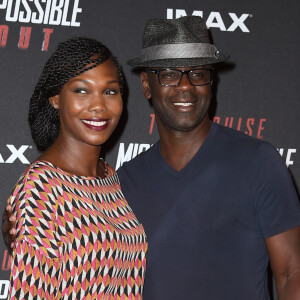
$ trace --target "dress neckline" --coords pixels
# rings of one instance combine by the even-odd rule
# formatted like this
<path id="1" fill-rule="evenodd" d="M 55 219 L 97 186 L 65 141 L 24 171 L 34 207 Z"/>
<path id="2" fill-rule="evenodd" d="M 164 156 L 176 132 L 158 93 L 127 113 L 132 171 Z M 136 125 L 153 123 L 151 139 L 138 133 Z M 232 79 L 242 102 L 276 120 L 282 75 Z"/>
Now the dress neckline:
<path id="1" fill-rule="evenodd" d="M 108 163 L 106 162 L 101 158 L 100 159 L 104 162 L 105 168 L 105 176 L 91 176 L 77 175 L 64 170 L 58 167 L 52 163 L 46 160 L 38 160 L 34 161 L 32 165 L 37 164 L 42 164 L 50 166 L 50 167 L 55 169 L 61 173 L 62 173 L 67 176 L 79 179 L 86 180 L 103 180 L 107 178 L 109 174 L 109 168 L 110 170 Z"/>

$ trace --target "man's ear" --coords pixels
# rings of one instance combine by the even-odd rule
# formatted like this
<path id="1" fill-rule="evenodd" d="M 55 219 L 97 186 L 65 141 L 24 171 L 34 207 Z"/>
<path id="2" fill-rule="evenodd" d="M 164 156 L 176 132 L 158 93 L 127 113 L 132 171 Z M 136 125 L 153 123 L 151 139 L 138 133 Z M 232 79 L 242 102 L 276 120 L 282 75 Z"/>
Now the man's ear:
<path id="1" fill-rule="evenodd" d="M 150 99 L 151 97 L 151 93 L 149 85 L 149 82 L 148 73 L 144 71 L 142 72 L 141 72 L 140 76 L 143 92 L 146 99 Z"/>
<path id="2" fill-rule="evenodd" d="M 51 104 L 55 109 L 59 109 L 59 95 L 56 95 L 49 98 L 50 105 Z"/>

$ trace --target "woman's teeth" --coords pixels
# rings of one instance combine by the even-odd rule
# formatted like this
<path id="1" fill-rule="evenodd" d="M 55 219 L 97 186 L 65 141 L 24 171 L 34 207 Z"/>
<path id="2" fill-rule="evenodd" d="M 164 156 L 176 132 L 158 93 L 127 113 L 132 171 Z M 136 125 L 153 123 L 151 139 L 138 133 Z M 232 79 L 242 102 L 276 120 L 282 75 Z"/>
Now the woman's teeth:
<path id="1" fill-rule="evenodd" d="M 107 121 L 95 121 L 81 120 L 85 123 L 93 126 L 101 126 L 105 125 Z"/>
<path id="2" fill-rule="evenodd" d="M 174 105 L 179 106 L 190 106 L 195 104 L 192 103 L 173 103 Z"/>

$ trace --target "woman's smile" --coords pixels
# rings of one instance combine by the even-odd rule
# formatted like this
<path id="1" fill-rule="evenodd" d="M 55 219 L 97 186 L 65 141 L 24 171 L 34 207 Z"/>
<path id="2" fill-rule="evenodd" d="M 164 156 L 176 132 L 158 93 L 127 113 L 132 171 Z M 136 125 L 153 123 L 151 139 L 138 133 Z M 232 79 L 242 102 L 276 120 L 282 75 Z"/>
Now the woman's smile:
<path id="1" fill-rule="evenodd" d="M 85 119 L 81 121 L 86 125 L 86 126 L 92 130 L 99 131 L 104 130 L 109 125 L 109 121 L 108 119 L 104 120 L 105 119 L 89 120 Z"/>

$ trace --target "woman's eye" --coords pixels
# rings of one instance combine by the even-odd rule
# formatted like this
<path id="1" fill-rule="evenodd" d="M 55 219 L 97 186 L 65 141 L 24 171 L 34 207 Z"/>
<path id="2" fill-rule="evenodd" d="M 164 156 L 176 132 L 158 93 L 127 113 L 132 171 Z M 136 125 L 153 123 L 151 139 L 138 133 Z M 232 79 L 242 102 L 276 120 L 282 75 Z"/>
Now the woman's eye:
<path id="1" fill-rule="evenodd" d="M 108 95 L 115 95 L 119 93 L 119 91 L 118 90 L 110 89 L 106 91 L 105 94 Z"/>
<path id="2" fill-rule="evenodd" d="M 86 94 L 87 92 L 88 91 L 82 88 L 78 88 L 74 90 L 74 93 L 82 94 Z"/>

